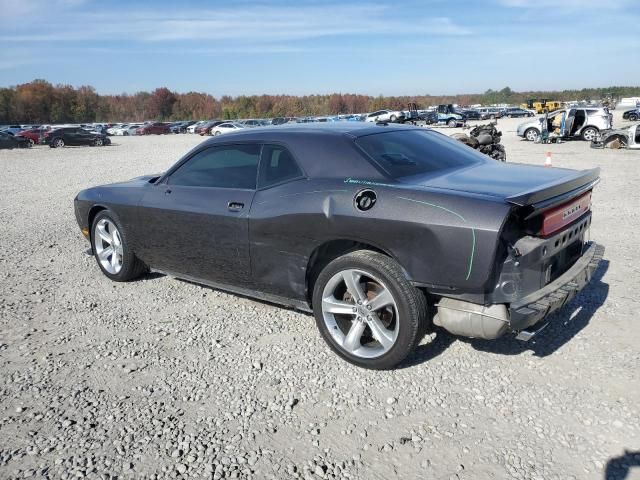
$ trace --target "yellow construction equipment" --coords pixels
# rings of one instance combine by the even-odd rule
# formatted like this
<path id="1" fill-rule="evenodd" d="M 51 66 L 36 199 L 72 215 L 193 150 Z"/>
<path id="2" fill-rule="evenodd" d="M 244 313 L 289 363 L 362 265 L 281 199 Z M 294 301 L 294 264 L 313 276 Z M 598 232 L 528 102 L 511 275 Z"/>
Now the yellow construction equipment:
<path id="1" fill-rule="evenodd" d="M 521 108 L 525 109 L 534 110 L 539 114 L 550 112 L 557 110 L 562 108 L 562 102 L 549 100 L 550 99 L 544 99 L 538 100 L 536 99 L 526 100 L 526 103 L 521 104 Z"/>

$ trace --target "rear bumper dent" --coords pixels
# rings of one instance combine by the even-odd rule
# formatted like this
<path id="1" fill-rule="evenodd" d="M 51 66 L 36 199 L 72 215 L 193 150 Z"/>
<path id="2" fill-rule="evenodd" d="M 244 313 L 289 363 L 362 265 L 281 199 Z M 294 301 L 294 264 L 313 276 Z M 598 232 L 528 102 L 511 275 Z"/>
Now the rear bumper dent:
<path id="1" fill-rule="evenodd" d="M 517 338 L 527 340 L 547 325 L 539 325 L 535 328 L 526 332 L 522 331 L 537 324 L 551 313 L 561 308 L 572 300 L 575 296 L 591 279 L 604 253 L 604 247 L 591 242 L 581 257 L 561 276 L 541 289 L 509 305 L 510 328 L 515 331 L 520 332 Z"/>

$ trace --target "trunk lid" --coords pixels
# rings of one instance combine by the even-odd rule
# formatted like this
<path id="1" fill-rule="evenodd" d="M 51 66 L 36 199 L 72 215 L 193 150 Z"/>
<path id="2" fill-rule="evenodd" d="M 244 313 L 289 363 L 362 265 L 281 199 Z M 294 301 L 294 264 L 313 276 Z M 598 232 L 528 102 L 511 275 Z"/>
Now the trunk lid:
<path id="1" fill-rule="evenodd" d="M 599 168 L 580 171 L 568 169 L 539 167 L 530 165 L 510 164 L 494 161 L 489 161 L 465 168 L 442 172 L 432 175 L 416 176 L 403 179 L 407 183 L 428 187 L 496 197 L 515 206 L 533 206 L 547 208 L 546 201 L 554 205 L 558 201 L 565 201 L 593 187 L 599 178 Z"/>

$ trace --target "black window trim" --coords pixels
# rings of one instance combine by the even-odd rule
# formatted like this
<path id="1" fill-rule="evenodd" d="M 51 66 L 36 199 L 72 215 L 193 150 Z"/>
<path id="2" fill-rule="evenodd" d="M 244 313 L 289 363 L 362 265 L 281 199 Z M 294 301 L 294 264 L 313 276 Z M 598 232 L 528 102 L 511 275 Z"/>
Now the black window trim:
<path id="1" fill-rule="evenodd" d="M 260 159 L 258 169 L 257 187 L 256 191 L 263 191 L 289 183 L 303 179 L 309 179 L 301 164 L 288 146 L 282 142 L 274 141 L 261 142 L 261 148 Z M 260 174 L 262 167 L 264 148 L 266 146 L 278 146 L 286 149 L 293 159 L 301 173 L 301 175 L 287 179 L 265 186 L 260 186 Z"/>
<path id="2" fill-rule="evenodd" d="M 421 131 L 416 129 L 415 128 L 399 128 L 391 130 L 387 132 L 379 132 L 364 134 L 353 138 L 352 143 L 355 148 L 364 158 L 367 161 L 385 177 L 393 182 L 399 182 L 402 177 L 396 178 L 376 159 L 369 154 L 358 142 L 360 138 L 377 135 L 381 135 L 392 132 L 410 131 Z M 440 135 L 446 138 L 452 138 L 441 132 L 429 129 L 420 130 L 429 133 L 429 134 Z M 478 151 L 479 158 L 477 159 L 479 164 L 482 160 L 481 155 Z M 440 170 L 445 171 L 451 168 Z"/>
<path id="3" fill-rule="evenodd" d="M 217 147 L 225 147 L 237 145 L 237 146 L 258 144 L 260 148 L 257 171 L 256 172 L 256 188 L 252 189 L 245 189 L 230 187 L 189 186 L 189 188 L 215 188 L 232 189 L 254 191 L 262 191 L 302 179 L 308 179 L 308 176 L 301 163 L 289 147 L 285 142 L 277 141 L 251 140 L 239 141 L 236 140 L 204 145 L 200 148 L 189 153 L 175 164 L 160 177 L 153 185 L 155 186 L 162 185 L 166 186 L 169 185 L 168 180 L 172 174 L 197 155 L 207 149 Z M 286 148 L 296 163 L 302 174 L 301 176 L 289 179 L 264 187 L 259 187 L 259 178 L 263 156 L 263 150 L 265 145 L 274 145 Z M 175 185 L 175 187 L 184 187 L 186 186 Z"/>
<path id="4" fill-rule="evenodd" d="M 256 187 L 258 183 L 258 178 L 260 167 L 260 160 L 262 156 L 262 152 L 263 142 L 257 141 L 249 141 L 239 142 L 228 142 L 205 145 L 181 160 L 163 175 L 154 185 L 162 185 L 169 186 L 168 180 L 173 173 L 174 173 L 198 154 L 208 149 L 212 148 L 234 146 L 251 145 L 258 144 L 260 147 L 258 162 L 256 173 Z M 206 188 L 211 188 L 233 190 L 256 191 L 256 188 L 250 188 L 227 187 L 219 186 L 215 187 L 207 186 L 197 186 L 175 185 L 173 187 Z"/>

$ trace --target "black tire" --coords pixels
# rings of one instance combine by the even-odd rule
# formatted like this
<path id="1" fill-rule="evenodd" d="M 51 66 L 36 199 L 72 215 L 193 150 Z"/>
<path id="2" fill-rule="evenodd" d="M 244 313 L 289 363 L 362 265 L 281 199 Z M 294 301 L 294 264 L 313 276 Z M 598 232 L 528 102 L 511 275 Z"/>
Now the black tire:
<path id="1" fill-rule="evenodd" d="M 103 146 L 104 144 L 104 142 L 102 138 L 96 138 L 94 141 L 93 145 L 96 146 Z"/>
<path id="2" fill-rule="evenodd" d="M 367 250 L 359 250 L 347 254 L 335 259 L 325 266 L 316 279 L 313 290 L 313 298 L 314 314 L 318 328 L 322 336 L 331 349 L 341 357 L 351 363 L 364 368 L 381 370 L 394 368 L 406 358 L 420 341 L 427 329 L 428 309 L 427 303 L 424 293 L 412 285 L 406 278 L 400 265 L 394 260 L 383 254 Z M 349 269 L 357 269 L 369 272 L 381 280 L 392 295 L 397 305 L 398 331 L 396 339 L 390 349 L 380 356 L 372 358 L 365 358 L 351 354 L 341 347 L 334 339 L 328 329 L 323 316 L 322 305 L 322 298 L 325 287 L 331 278 L 338 273 Z"/>
<path id="3" fill-rule="evenodd" d="M 120 221 L 115 213 L 109 210 L 103 210 L 96 215 L 91 226 L 91 241 L 92 251 L 99 267 L 105 276 L 114 281 L 121 282 L 131 281 L 139 277 L 148 270 L 147 266 L 136 257 L 134 253 L 129 247 L 126 231 L 124 230 Z M 96 252 L 96 242 L 101 240 L 96 240 L 95 236 L 96 226 L 102 219 L 106 219 L 115 224 L 119 232 L 123 248 L 122 261 L 122 267 L 118 273 L 113 274 L 105 270 Z"/>
<path id="4" fill-rule="evenodd" d="M 33 139 L 29 138 L 28 141 L 28 147 L 30 148 L 34 146 L 35 145 L 35 141 Z"/>
<path id="5" fill-rule="evenodd" d="M 397 119 L 396 115 L 391 115 L 390 117 L 390 121 L 392 122 L 396 122 Z"/>
<path id="6" fill-rule="evenodd" d="M 447 125 L 451 128 L 455 128 L 457 126 L 457 122 L 456 119 L 452 118 L 447 121 Z"/>
<path id="7" fill-rule="evenodd" d="M 632 113 L 632 114 L 629 115 L 628 118 L 630 121 L 634 121 L 638 120 L 638 116 L 637 115 Z"/>
<path id="8" fill-rule="evenodd" d="M 55 138 L 51 140 L 50 145 L 51 148 L 61 148 L 65 146 L 65 143 L 63 139 L 61 138 Z"/>
<path id="9" fill-rule="evenodd" d="M 581 135 L 582 139 L 586 141 L 591 141 L 597 136 L 599 132 L 597 128 L 595 127 L 587 127 L 582 131 Z"/>
<path id="10" fill-rule="evenodd" d="M 535 128 L 531 127 L 524 132 L 524 138 L 528 141 L 535 141 L 540 136 L 540 132 Z M 533 138 L 533 135 L 535 131 L 535 138 Z"/>

